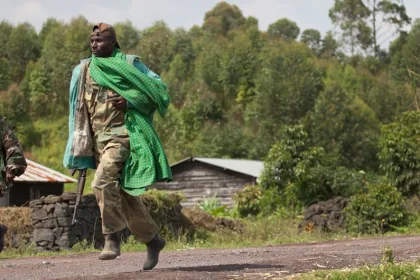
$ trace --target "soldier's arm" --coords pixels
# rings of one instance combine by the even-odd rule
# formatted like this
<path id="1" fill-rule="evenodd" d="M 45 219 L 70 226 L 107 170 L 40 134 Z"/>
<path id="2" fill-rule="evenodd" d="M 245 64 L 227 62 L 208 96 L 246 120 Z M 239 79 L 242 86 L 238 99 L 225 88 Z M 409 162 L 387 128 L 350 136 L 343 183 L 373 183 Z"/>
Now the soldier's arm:
<path id="1" fill-rule="evenodd" d="M 24 173 L 27 165 L 24 156 L 19 140 L 10 128 L 8 128 L 4 121 L 1 121 L 3 146 L 5 156 L 6 166 L 6 172 L 14 175 L 15 176 L 19 176 Z"/>

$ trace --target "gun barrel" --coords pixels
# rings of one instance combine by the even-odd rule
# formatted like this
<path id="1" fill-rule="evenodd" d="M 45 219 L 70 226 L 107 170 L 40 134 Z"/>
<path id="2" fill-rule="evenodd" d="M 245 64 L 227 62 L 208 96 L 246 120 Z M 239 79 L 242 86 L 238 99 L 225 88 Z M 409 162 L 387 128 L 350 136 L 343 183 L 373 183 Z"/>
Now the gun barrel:
<path id="1" fill-rule="evenodd" d="M 72 219 L 72 225 L 76 224 L 77 222 L 76 218 L 77 212 L 78 207 L 82 196 L 83 195 L 86 178 L 86 174 L 87 170 L 85 169 L 81 169 L 80 171 L 79 169 L 79 174 L 77 190 L 76 194 L 77 194 L 75 206 Z"/>

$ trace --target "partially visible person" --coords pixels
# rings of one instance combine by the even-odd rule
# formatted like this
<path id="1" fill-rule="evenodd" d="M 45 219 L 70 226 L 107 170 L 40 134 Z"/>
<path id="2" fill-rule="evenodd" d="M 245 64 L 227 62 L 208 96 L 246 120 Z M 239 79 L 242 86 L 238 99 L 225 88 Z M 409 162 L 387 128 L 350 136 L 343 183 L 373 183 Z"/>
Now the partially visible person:
<path id="1" fill-rule="evenodd" d="M 0 197 L 5 196 L 9 190 L 9 188 L 13 182 L 14 178 L 23 174 L 27 166 L 19 140 L 13 132 L 7 125 L 3 118 L 0 115 L 0 135 L 1 139 L 0 144 L 1 148 L 0 157 Z M 8 229 L 6 225 L 0 224 L 0 253 L 4 247 L 4 237 Z"/>

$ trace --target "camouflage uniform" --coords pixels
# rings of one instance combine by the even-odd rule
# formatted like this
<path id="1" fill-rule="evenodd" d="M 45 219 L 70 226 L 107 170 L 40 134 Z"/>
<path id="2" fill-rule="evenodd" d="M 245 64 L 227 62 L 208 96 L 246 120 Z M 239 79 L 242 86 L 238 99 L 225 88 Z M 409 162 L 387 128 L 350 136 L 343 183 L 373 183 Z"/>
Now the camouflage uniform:
<path id="1" fill-rule="evenodd" d="M 0 197 L 4 196 L 7 192 L 8 188 L 6 180 L 6 173 L 11 173 L 15 175 L 15 176 L 19 176 L 23 174 L 27 166 L 20 143 L 16 136 L 8 126 L 0 115 L 0 134 L 2 141 L 1 141 L 0 164 L 0 170 L 1 174 L 0 179 Z"/>
<path id="2" fill-rule="evenodd" d="M 138 239 L 145 243 L 149 242 L 159 230 L 143 203 L 140 197 L 131 196 L 122 190 L 119 184 L 119 180 L 126 161 L 130 154 L 130 145 L 128 133 L 124 123 L 125 109 L 115 108 L 108 99 L 111 95 L 116 94 L 111 90 L 100 86 L 91 78 L 88 69 L 86 76 L 86 80 L 84 98 L 88 113 L 92 132 L 97 168 L 92 184 L 97 201 L 100 207 L 102 219 L 103 234 L 110 234 L 124 229 L 126 225 Z"/>

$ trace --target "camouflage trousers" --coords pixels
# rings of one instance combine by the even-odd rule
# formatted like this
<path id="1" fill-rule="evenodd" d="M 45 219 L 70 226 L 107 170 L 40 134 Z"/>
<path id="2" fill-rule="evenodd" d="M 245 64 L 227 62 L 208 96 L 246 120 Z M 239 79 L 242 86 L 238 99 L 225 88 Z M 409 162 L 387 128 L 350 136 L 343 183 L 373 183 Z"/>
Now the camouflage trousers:
<path id="1" fill-rule="evenodd" d="M 103 233 L 108 234 L 120 231 L 127 226 L 137 239 L 144 243 L 149 242 L 158 231 L 156 223 L 154 222 L 140 197 L 131 196 L 122 190 L 119 184 L 119 180 L 126 161 L 130 153 L 130 147 L 128 135 L 116 136 L 107 141 L 95 141 L 95 149 L 96 159 L 98 163 L 97 168 L 92 184 L 93 189 L 101 212 Z"/>

